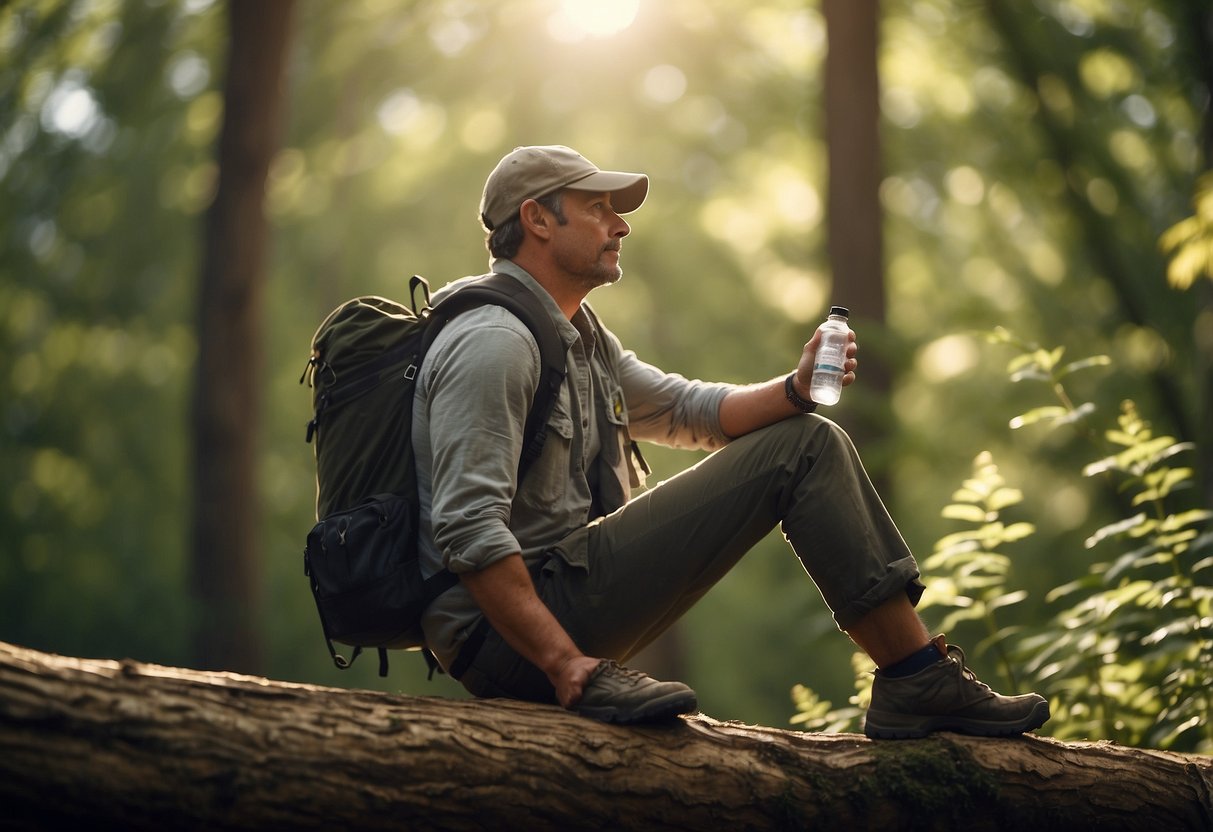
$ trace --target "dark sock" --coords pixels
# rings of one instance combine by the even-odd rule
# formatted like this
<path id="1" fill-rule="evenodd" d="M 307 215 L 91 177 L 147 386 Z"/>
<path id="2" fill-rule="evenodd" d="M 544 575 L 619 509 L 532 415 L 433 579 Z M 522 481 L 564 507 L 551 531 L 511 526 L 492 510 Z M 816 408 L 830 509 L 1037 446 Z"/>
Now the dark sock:
<path id="1" fill-rule="evenodd" d="M 880 668 L 880 672 L 884 677 L 895 678 L 908 676 L 919 672 L 941 660 L 941 654 L 934 643 L 929 641 L 927 645 L 903 659 L 885 668 Z"/>

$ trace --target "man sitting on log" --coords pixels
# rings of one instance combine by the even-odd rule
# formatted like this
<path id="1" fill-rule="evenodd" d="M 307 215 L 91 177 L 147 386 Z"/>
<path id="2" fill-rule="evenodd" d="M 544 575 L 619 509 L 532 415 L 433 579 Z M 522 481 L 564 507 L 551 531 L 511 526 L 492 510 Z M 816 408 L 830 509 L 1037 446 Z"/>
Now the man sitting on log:
<path id="1" fill-rule="evenodd" d="M 621 243 L 631 230 L 622 216 L 639 208 L 649 191 L 645 174 L 603 171 L 568 147 L 520 147 L 503 158 L 487 179 L 479 209 L 494 272 L 510 275 L 542 299 L 567 346 L 567 377 L 547 426 L 542 453 L 520 482 L 518 473 L 525 419 L 542 370 L 536 342 L 524 324 L 502 307 L 483 306 L 462 314 L 445 327 L 424 359 L 417 388 L 413 431 L 423 518 L 423 566 L 430 574 L 446 567 L 461 581 L 431 604 L 422 621 L 427 644 L 447 670 L 474 695 L 556 703 L 590 717 L 621 723 L 657 721 L 697 709 L 695 693 L 683 683 L 659 681 L 623 665 L 691 607 L 778 523 L 845 633 L 878 665 L 864 731 L 871 737 L 913 737 L 944 729 L 1000 737 L 1039 728 L 1049 716 L 1048 702 L 1039 695 L 1001 696 L 975 678 L 960 649 L 930 635 L 913 608 L 923 591 L 916 562 L 872 487 L 847 433 L 815 411 L 808 392 L 821 331 L 805 344 L 792 374 L 748 386 L 701 382 L 662 371 L 627 351 L 584 302 L 590 290 L 620 280 Z M 634 497 L 645 469 L 634 439 L 714 452 L 696 466 Z M 857 346 L 850 335 L 843 383 L 855 381 Z"/>

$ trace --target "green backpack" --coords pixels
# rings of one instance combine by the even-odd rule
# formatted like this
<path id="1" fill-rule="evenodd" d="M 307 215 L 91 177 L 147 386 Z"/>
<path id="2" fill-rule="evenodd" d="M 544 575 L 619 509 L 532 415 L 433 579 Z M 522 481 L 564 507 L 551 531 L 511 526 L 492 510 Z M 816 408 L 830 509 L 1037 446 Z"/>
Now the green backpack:
<path id="1" fill-rule="evenodd" d="M 304 564 L 330 654 L 337 668 L 346 669 L 366 646 L 379 649 L 380 676 L 387 674 L 387 648 L 422 649 L 432 673 L 438 666 L 425 646 L 419 619 L 430 602 L 459 581 L 447 570 L 423 579 L 419 562 L 420 510 L 411 437 L 413 400 L 421 360 L 444 325 L 459 313 L 489 303 L 507 308 L 527 326 L 538 344 L 543 370 L 525 426 L 519 479 L 542 452 L 547 422 L 565 376 L 565 349 L 555 325 L 537 295 L 510 276 L 494 274 L 466 284 L 432 307 L 428 282 L 415 275 L 410 282 L 410 308 L 382 297 L 364 296 L 345 302 L 326 317 L 313 336 L 311 356 L 300 381 L 312 387 L 314 414 L 307 427 L 307 442 L 314 442 L 317 467 L 317 522 L 307 536 Z M 355 648 L 349 660 L 337 652 L 334 641 Z M 416 291 L 421 288 L 424 300 L 419 309 Z"/>

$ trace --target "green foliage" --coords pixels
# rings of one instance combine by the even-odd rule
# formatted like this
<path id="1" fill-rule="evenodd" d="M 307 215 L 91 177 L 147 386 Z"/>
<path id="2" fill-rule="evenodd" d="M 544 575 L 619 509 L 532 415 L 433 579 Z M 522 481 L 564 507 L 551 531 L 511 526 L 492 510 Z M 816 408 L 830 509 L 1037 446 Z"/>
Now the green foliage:
<path id="1" fill-rule="evenodd" d="M 1011 558 L 1000 551 L 1000 547 L 1021 540 L 1034 533 L 1036 527 L 1026 522 L 1004 522 L 1002 512 L 1023 501 L 1022 491 L 1008 486 L 988 453 L 984 452 L 974 460 L 973 475 L 953 495 L 953 502 L 943 509 L 942 516 L 969 524 L 969 528 L 948 535 L 937 542 L 934 554 L 922 563 L 924 574 L 934 576 L 920 604 L 922 610 L 937 606 L 951 610 L 938 625 L 943 632 L 952 632 L 964 620 L 980 621 L 987 638 L 976 646 L 978 654 L 993 650 L 1011 692 L 1019 692 L 1018 675 L 1005 647 L 1006 641 L 1019 630 L 1000 626 L 1000 612 L 1021 603 L 1027 596 L 1026 591 L 1007 591 L 1007 582 L 1012 563 Z"/>
<path id="2" fill-rule="evenodd" d="M 190 189 L 205 184 L 214 120 L 200 119 L 189 107 L 206 72 L 192 60 L 216 43 L 207 15 L 196 16 L 172 4 L 107 4 L 83 2 L 17 2 L 0 7 L 0 303 L 0 445 L 5 463 L 0 468 L 0 637 L 43 648 L 88 655 L 118 652 L 164 661 L 182 661 L 189 610 L 184 591 L 182 548 L 186 492 L 183 438 L 193 342 L 189 313 L 198 199 Z"/>
<path id="3" fill-rule="evenodd" d="M 1199 179 L 1196 194 L 1193 200 L 1195 214 L 1170 227 L 1160 238 L 1160 247 L 1172 257 L 1167 268 L 1167 278 L 1171 285 L 1182 290 L 1189 289 L 1200 276 L 1213 280 L 1213 173 L 1207 173 Z"/>
<path id="4" fill-rule="evenodd" d="M 922 564 L 929 588 L 919 607 L 949 609 L 941 628 L 947 632 L 969 620 L 979 621 L 986 632 L 976 654 L 994 653 L 1006 692 L 1020 692 L 1020 672 L 1026 672 L 1052 703 L 1053 717 L 1044 730 L 1062 738 L 1112 739 L 1123 743 L 1209 752 L 1213 747 L 1213 699 L 1213 589 L 1209 587 L 1213 560 L 1213 512 L 1184 505 L 1195 491 L 1193 469 L 1175 463 L 1194 446 L 1154 432 L 1132 401 L 1124 401 L 1115 425 L 1098 436 L 1088 429 L 1084 433 L 1108 453 L 1083 467 L 1082 476 L 1105 479 L 1118 495 L 1128 516 L 1097 528 L 1085 541 L 1087 550 L 1120 548 L 1090 564 L 1085 575 L 1049 591 L 1046 601 L 1065 606 L 1042 625 L 1004 625 L 1002 614 L 1025 601 L 1029 593 L 1009 586 L 1012 558 L 998 550 L 1034 534 L 1032 523 L 1003 521 L 1002 512 L 1022 502 L 1023 492 L 1007 485 L 988 451 L 978 455 L 972 473 L 941 513 L 968 526 L 939 540 L 934 554 Z M 1007 367 L 1011 382 L 1030 381 L 1046 386 L 1060 404 L 1035 407 L 1010 421 L 1013 429 L 1038 424 L 1059 428 L 1088 422 L 1097 409 L 1092 402 L 1075 403 L 1064 382 L 1073 372 L 1110 363 L 1103 355 L 1062 365 L 1063 349 L 1042 349 L 999 329 L 990 340 L 1016 346 L 1020 352 Z M 853 727 L 861 713 L 858 707 L 835 709 L 810 689 L 799 685 L 792 691 L 797 713 L 791 721 L 820 731 Z M 861 691 L 871 686 L 866 670 L 856 681 Z"/>
<path id="5" fill-rule="evenodd" d="M 1182 507 L 1180 498 L 1193 487 L 1193 470 L 1171 462 L 1193 447 L 1166 435 L 1156 436 L 1131 402 L 1125 401 L 1116 427 L 1108 429 L 1103 436 L 1115 452 L 1086 466 L 1085 476 L 1108 478 L 1122 496 L 1131 515 L 1097 529 L 1086 541 L 1087 549 L 1106 549 L 1118 542 L 1123 550 L 1092 564 L 1087 577 L 1053 590 L 1049 599 L 1071 604 L 1054 618 L 1055 632 L 1024 640 L 1028 667 L 1051 689 L 1059 691 L 1059 736 L 1095 735 L 1124 742 L 1209 751 L 1213 744 L 1209 723 L 1213 677 L 1213 624 L 1208 569 L 1213 562 L 1213 533 L 1209 532 L 1213 511 Z"/>
<path id="6" fill-rule="evenodd" d="M 875 665 L 864 652 L 854 652 L 851 657 L 851 666 L 855 676 L 855 693 L 849 697 L 847 707 L 834 708 L 830 701 L 822 699 L 816 691 L 802 684 L 795 685 L 792 690 L 792 698 L 797 712 L 790 719 L 791 724 L 802 726 L 805 730 L 823 732 L 847 732 L 857 730 L 870 702 L 872 678 Z"/>

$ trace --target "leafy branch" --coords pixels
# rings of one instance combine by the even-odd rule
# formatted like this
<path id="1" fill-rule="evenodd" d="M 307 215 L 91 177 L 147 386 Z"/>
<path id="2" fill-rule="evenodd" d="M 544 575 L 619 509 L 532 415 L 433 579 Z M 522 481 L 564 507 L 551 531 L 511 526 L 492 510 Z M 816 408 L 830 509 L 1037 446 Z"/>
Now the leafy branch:
<path id="1" fill-rule="evenodd" d="M 1047 603 L 1068 605 L 1038 627 L 1007 626 L 1004 614 L 1027 598 L 1027 592 L 1008 587 L 1012 561 L 1000 548 L 1035 533 L 1031 522 L 1006 522 L 1002 513 L 1023 501 L 1022 491 L 1007 484 L 987 451 L 976 456 L 972 475 L 954 492 L 942 515 L 968 525 L 941 538 L 922 566 L 930 581 L 920 607 L 939 606 L 950 610 L 943 620 L 944 631 L 970 620 L 983 624 L 987 635 L 977 650 L 993 649 L 1010 691 L 1019 690 L 1018 666 L 1053 702 L 1054 719 L 1046 728 L 1061 738 L 1084 737 L 1201 751 L 1213 750 L 1213 512 L 1181 503 L 1195 492 L 1193 469 L 1179 462 L 1193 445 L 1156 433 L 1131 400 L 1123 402 L 1115 425 L 1100 431 L 1090 423 L 1097 411 L 1093 402 L 1076 402 L 1067 383 L 1074 373 L 1112 363 L 1105 355 L 1065 363 L 1063 348 L 1042 349 L 1000 329 L 988 336 L 993 343 L 1013 345 L 1018 351 L 1007 367 L 1011 382 L 1039 382 L 1051 392 L 1057 403 L 1036 407 L 1010 420 L 1010 428 L 1071 426 L 1098 448 L 1099 457 L 1082 468 L 1082 476 L 1106 479 L 1120 496 L 1128 514 L 1091 532 L 1084 548 L 1113 551 L 1090 564 L 1086 574 L 1048 592 Z M 859 652 L 854 660 L 857 693 L 846 707 L 837 709 L 804 685 L 792 692 L 797 711 L 791 722 L 816 730 L 846 730 L 858 723 L 870 689 L 872 664 Z"/>
<path id="2" fill-rule="evenodd" d="M 1019 680 L 1006 644 L 1020 628 L 1001 626 L 998 611 L 1013 607 L 1027 598 L 1026 590 L 1008 591 L 1006 581 L 1011 569 L 1011 558 L 999 551 L 1000 546 L 1022 540 L 1035 532 L 1034 524 L 1025 522 L 1005 523 L 1001 513 L 1023 501 L 1022 491 L 1008 486 L 989 452 L 984 451 L 974 460 L 973 474 L 952 496 L 953 502 L 942 510 L 944 517 L 968 523 L 970 527 L 945 536 L 936 543 L 934 554 L 923 563 L 923 571 L 932 577 L 920 605 L 922 610 L 936 605 L 953 609 L 941 622 L 940 629 L 945 632 L 952 631 L 964 620 L 980 621 L 986 632 L 986 639 L 977 645 L 978 654 L 993 649 L 1010 692 L 1019 692 Z"/>
<path id="3" fill-rule="evenodd" d="M 1167 229 L 1160 238 L 1160 247 L 1163 252 L 1172 255 L 1167 270 L 1167 280 L 1176 289 L 1185 290 L 1191 287 L 1199 276 L 1213 279 L 1213 173 L 1206 173 L 1198 179 L 1196 191 L 1193 201 L 1195 213 Z"/>
<path id="4" fill-rule="evenodd" d="M 1039 632 L 1023 639 L 1018 655 L 1057 705 L 1054 730 L 1060 736 L 1096 736 L 1132 743 L 1148 742 L 1166 747 L 1183 741 L 1200 748 L 1213 745 L 1208 726 L 1211 657 L 1210 598 L 1197 573 L 1209 567 L 1211 558 L 1196 559 L 1192 553 L 1210 548 L 1209 511 L 1176 505 L 1182 492 L 1194 493 L 1194 471 L 1176 461 L 1193 446 L 1154 432 L 1131 400 L 1123 403 L 1115 426 L 1100 432 L 1090 425 L 1095 404 L 1075 402 L 1065 383 L 1074 372 L 1111 363 L 1105 355 L 1062 364 L 1063 349 L 1044 349 L 997 330 L 990 340 L 1015 346 L 1020 350 L 1007 367 L 1011 382 L 1036 381 L 1046 386 L 1060 404 L 1034 408 L 1010 421 L 1013 430 L 1039 423 L 1051 429 L 1072 424 L 1099 449 L 1100 458 L 1083 467 L 1083 476 L 1107 479 L 1132 513 L 1094 531 L 1085 542 L 1086 549 L 1121 547 L 1107 559 L 1093 562 L 1084 577 L 1049 592 L 1046 601 L 1071 603 Z M 1202 736 L 1183 740 L 1184 734 L 1204 725 Z"/>

